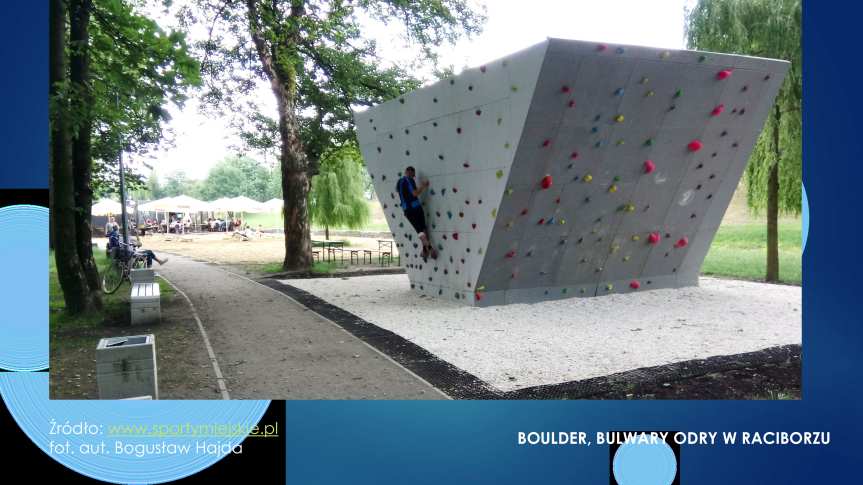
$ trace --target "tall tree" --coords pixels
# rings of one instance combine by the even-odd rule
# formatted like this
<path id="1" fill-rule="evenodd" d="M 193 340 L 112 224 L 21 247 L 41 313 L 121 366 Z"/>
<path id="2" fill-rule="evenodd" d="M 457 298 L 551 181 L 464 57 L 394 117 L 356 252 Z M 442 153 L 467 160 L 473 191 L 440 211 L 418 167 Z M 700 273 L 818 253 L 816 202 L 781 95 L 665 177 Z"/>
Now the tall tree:
<path id="1" fill-rule="evenodd" d="M 76 233 L 76 251 L 95 302 L 99 299 L 100 284 L 97 266 L 93 257 L 91 238 L 90 211 L 93 201 L 93 191 L 91 186 L 92 170 L 92 141 L 93 117 L 91 112 L 92 96 L 90 81 L 90 59 L 89 34 L 90 14 L 92 6 L 92 0 L 70 0 L 70 72 L 72 109 L 76 114 L 77 125 L 74 130 L 72 148 L 73 182 L 76 211 L 75 215 Z"/>
<path id="2" fill-rule="evenodd" d="M 202 46 L 206 55 L 203 69 L 210 83 L 206 98 L 213 105 L 232 108 L 250 122 L 267 124 L 263 111 L 243 96 L 254 90 L 259 79 L 265 80 L 276 101 L 278 122 L 269 125 L 277 132 L 284 210 L 285 256 L 283 265 L 286 270 L 306 269 L 311 265 L 308 201 L 311 177 L 318 172 L 318 160 L 328 146 L 338 146 L 353 138 L 352 106 L 374 104 L 420 85 L 400 67 L 382 68 L 374 40 L 364 37 L 360 17 L 402 24 L 409 39 L 420 45 L 428 60 L 434 60 L 432 47 L 479 31 L 483 16 L 469 8 L 468 0 L 363 0 L 356 2 L 345 0 L 244 0 L 198 0 L 196 9 L 186 8 L 181 15 L 185 21 L 204 24 L 212 35 Z"/>
<path id="3" fill-rule="evenodd" d="M 362 164 L 362 156 L 354 143 L 346 146 L 328 150 L 321 158 L 319 173 L 312 178 L 312 186 L 310 194 L 310 210 L 311 220 L 325 228 L 325 238 L 329 240 L 329 228 L 342 226 L 354 229 L 361 227 L 368 221 L 369 213 L 367 202 L 364 196 L 367 175 Z"/>
<path id="4" fill-rule="evenodd" d="M 76 250 L 76 218 L 71 143 L 71 125 L 68 98 L 69 82 L 66 69 L 66 20 L 67 8 L 65 0 L 51 0 L 49 7 L 49 77 L 51 152 L 50 188 L 51 196 L 51 223 L 53 231 L 53 244 L 58 277 L 64 296 L 66 310 L 73 314 L 84 312 L 91 307 L 89 288 Z"/>
<path id="5" fill-rule="evenodd" d="M 756 212 L 766 209 L 767 225 L 767 268 L 765 277 L 767 281 L 779 281 L 778 234 L 778 217 L 780 212 L 798 214 L 801 210 L 802 165 L 802 110 L 801 0 L 700 0 L 693 10 L 687 12 L 686 39 L 690 48 L 785 59 L 791 62 L 791 66 L 751 157 L 746 174 L 748 205 Z"/>

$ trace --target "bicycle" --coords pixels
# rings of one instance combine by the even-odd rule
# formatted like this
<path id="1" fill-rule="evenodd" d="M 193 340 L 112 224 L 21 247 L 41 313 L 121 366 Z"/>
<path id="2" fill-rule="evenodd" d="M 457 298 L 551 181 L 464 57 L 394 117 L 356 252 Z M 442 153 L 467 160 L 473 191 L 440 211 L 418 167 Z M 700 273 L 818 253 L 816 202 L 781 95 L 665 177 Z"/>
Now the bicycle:
<path id="1" fill-rule="evenodd" d="M 117 291 L 125 279 L 131 281 L 131 269 L 147 268 L 147 261 L 146 256 L 137 252 L 135 245 L 125 243 L 120 241 L 120 247 L 116 247 L 109 250 L 109 261 L 108 265 L 102 272 L 102 291 L 106 294 L 111 294 Z"/>

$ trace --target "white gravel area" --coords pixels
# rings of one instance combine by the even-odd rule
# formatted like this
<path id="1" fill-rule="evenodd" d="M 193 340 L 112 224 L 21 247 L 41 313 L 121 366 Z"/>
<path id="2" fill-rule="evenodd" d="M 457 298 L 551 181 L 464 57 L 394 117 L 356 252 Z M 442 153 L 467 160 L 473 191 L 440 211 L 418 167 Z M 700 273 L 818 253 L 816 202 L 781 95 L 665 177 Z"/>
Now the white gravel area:
<path id="1" fill-rule="evenodd" d="M 311 293 L 364 319 L 416 343 L 442 359 L 472 374 L 503 391 L 591 378 L 639 368 L 713 356 L 743 353 L 780 345 L 801 343 L 802 328 L 801 287 L 701 277 L 699 287 L 656 290 L 628 294 L 479 308 L 462 306 L 450 301 L 421 297 L 410 290 L 407 275 L 381 275 L 349 278 L 294 279 L 281 281 Z"/>

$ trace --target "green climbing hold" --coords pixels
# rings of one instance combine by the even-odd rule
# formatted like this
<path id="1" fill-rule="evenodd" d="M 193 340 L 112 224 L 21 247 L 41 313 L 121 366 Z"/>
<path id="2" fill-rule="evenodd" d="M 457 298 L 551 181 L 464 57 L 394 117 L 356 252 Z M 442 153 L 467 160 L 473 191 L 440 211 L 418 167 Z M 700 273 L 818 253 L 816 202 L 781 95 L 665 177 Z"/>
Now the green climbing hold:
<path id="1" fill-rule="evenodd" d="M 511 88 L 510 88 L 512 92 L 517 92 L 518 90 L 518 86 L 516 85 L 512 85 Z"/>
<path id="2" fill-rule="evenodd" d="M 498 170 L 496 173 L 496 177 L 499 179 L 503 177 L 504 173 L 503 170 Z"/>
<path id="3" fill-rule="evenodd" d="M 703 62 L 708 58 L 704 55 L 701 55 L 698 60 L 699 62 Z"/>
<path id="4" fill-rule="evenodd" d="M 644 142 L 645 147 L 646 146 L 652 146 L 653 142 L 653 140 L 649 138 Z"/>
<path id="5" fill-rule="evenodd" d="M 680 98 L 682 95 L 682 89 L 677 89 L 674 95 L 674 98 Z"/>

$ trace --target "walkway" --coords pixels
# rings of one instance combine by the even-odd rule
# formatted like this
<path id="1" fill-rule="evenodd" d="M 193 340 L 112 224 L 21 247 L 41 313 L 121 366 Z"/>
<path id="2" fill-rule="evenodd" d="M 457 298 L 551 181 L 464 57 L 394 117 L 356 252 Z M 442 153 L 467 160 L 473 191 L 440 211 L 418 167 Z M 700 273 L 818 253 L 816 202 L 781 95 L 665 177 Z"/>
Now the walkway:
<path id="1" fill-rule="evenodd" d="M 167 265 L 157 268 L 158 272 L 183 291 L 191 300 L 199 315 L 225 379 L 230 397 L 234 399 L 443 399 L 447 397 L 412 373 L 331 322 L 295 302 L 288 297 L 258 283 L 215 266 L 172 255 Z"/>

